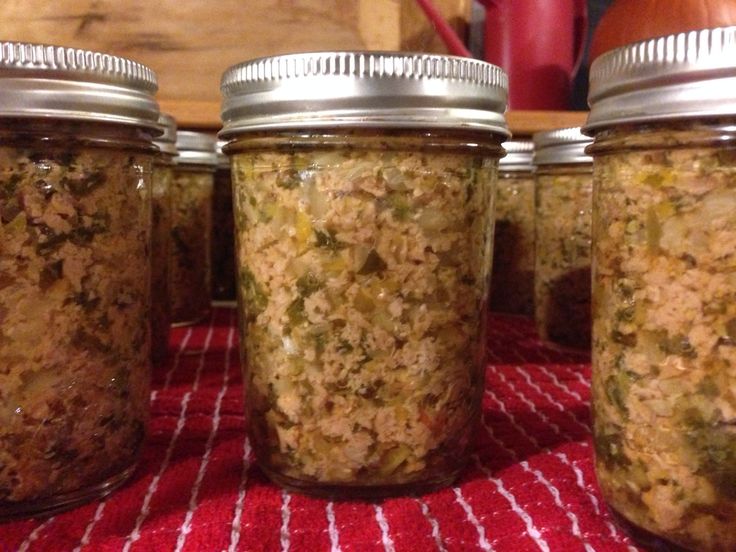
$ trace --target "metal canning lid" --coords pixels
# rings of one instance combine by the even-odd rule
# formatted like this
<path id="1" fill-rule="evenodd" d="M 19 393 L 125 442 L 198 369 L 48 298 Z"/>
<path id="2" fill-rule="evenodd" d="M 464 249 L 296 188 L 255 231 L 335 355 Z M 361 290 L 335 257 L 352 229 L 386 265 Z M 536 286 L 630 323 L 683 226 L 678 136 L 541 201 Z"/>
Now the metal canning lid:
<path id="1" fill-rule="evenodd" d="M 585 154 L 585 148 L 592 143 L 593 139 L 582 134 L 580 126 L 536 133 L 532 136 L 535 149 L 533 160 L 535 165 L 583 164 L 592 162 L 592 157 Z"/>
<path id="2" fill-rule="evenodd" d="M 176 162 L 180 164 L 202 165 L 217 166 L 216 141 L 215 137 L 201 132 L 185 131 L 177 131 L 176 147 L 178 151 Z"/>
<path id="3" fill-rule="evenodd" d="M 503 143 L 502 145 L 507 154 L 499 160 L 499 170 L 504 171 L 513 172 L 532 171 L 534 168 L 533 162 L 534 144 L 532 141 L 524 140 L 511 140 Z"/>
<path id="4" fill-rule="evenodd" d="M 177 134 L 177 128 L 176 121 L 173 116 L 165 113 L 161 113 L 158 122 L 163 130 L 163 134 L 157 138 L 154 142 L 162 152 L 171 155 L 177 155 L 178 151 L 176 146 Z"/>
<path id="5" fill-rule="evenodd" d="M 218 165 L 218 169 L 230 169 L 230 162 L 228 156 L 224 153 L 222 148 L 227 142 L 223 140 L 217 140 L 216 145 L 216 152 Z"/>
<path id="6" fill-rule="evenodd" d="M 659 37 L 635 43 L 611 51 L 594 60 L 590 73 L 590 91 L 588 99 L 591 110 L 584 131 L 588 134 L 593 134 L 602 128 L 617 124 L 648 122 L 676 119 L 728 116 L 736 115 L 736 26 L 694 31 Z"/>
<path id="7" fill-rule="evenodd" d="M 507 104 L 508 76 L 498 67 L 479 60 L 450 56 L 389 52 L 319 52 L 276 56 L 248 61 L 231 67 L 223 74 L 221 85 L 223 100 L 221 114 L 224 125 L 220 136 L 227 139 L 240 132 L 316 128 L 368 128 L 460 129 L 488 131 L 505 136 L 510 135 L 504 115 Z"/>
<path id="8" fill-rule="evenodd" d="M 131 60 L 103 53 L 49 45 L 1 41 L 0 46 L 0 118 L 57 118 L 71 120 L 97 121 L 139 126 L 153 130 L 157 136 L 161 130 L 157 123 L 159 108 L 154 96 L 157 86 L 155 73 L 147 67 Z"/>

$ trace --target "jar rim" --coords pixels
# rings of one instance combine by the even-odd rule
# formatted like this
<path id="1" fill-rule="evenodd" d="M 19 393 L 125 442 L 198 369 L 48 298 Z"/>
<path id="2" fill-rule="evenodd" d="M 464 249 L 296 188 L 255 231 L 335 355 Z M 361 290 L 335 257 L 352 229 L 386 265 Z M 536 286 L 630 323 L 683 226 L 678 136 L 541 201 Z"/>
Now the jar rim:
<path id="1" fill-rule="evenodd" d="M 495 65 L 476 59 L 420 53 L 347 51 L 291 54 L 256 59 L 235 65 L 226 70 L 221 80 L 223 129 L 219 135 L 226 139 L 238 133 L 306 128 L 367 128 L 371 127 L 432 129 L 451 128 L 489 131 L 506 137 L 510 135 L 504 115 L 507 105 L 508 80 L 504 71 Z"/>
<path id="2" fill-rule="evenodd" d="M 603 54 L 593 62 L 590 71 L 590 89 L 588 100 L 591 110 L 583 130 L 586 134 L 593 135 L 604 128 L 620 124 L 736 115 L 736 96 L 733 92 L 736 87 L 736 25 L 671 34 L 632 43 Z"/>
<path id="3" fill-rule="evenodd" d="M 213 166 L 218 164 L 216 152 L 216 141 L 215 137 L 205 133 L 200 132 L 179 130 L 176 134 L 176 148 L 178 152 L 176 159 L 177 164 L 196 165 Z"/>
<path id="4" fill-rule="evenodd" d="M 158 87 L 155 73 L 148 67 L 132 60 L 100 52 L 53 45 L 11 41 L 0 41 L 0 118 L 40 118 L 108 122 L 149 128 L 156 134 L 160 134 L 162 130 L 158 123 L 159 108 L 154 96 Z"/>
<path id="5" fill-rule="evenodd" d="M 586 154 L 584 149 L 592 143 L 593 139 L 581 133 L 581 127 L 571 127 L 540 132 L 533 134 L 534 149 L 534 165 L 552 165 L 592 163 L 592 157 Z"/>

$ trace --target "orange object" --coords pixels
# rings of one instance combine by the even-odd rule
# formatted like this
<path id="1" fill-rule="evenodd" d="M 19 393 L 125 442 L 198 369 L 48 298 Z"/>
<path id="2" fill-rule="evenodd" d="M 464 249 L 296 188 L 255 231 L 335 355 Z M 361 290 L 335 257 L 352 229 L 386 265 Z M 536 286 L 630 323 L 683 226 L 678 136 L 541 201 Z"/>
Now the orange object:
<path id="1" fill-rule="evenodd" d="M 616 0 L 604 15 L 594 33 L 591 45 L 590 56 L 591 61 L 606 51 L 634 42 L 660 36 L 701 29 L 736 25 L 736 0 Z"/>

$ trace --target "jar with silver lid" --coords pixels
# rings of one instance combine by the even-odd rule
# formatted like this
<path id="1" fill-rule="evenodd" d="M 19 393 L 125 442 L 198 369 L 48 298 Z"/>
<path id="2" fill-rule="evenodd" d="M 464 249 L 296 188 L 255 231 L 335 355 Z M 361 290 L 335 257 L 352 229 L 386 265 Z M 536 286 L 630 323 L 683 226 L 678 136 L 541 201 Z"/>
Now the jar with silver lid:
<path id="1" fill-rule="evenodd" d="M 504 117 L 507 89 L 506 75 L 494 65 L 463 58 L 393 53 L 340 52 L 287 55 L 247 62 L 228 69 L 222 80 L 225 151 L 232 159 L 241 322 L 248 429 L 261 467 L 271 479 L 286 487 L 316 494 L 346 496 L 380 496 L 436 488 L 453 482 L 466 461 L 470 439 L 479 418 L 483 386 L 484 334 L 491 260 L 495 182 L 502 141 L 508 134 Z"/>
<path id="2" fill-rule="evenodd" d="M 177 326 L 193 324 L 206 318 L 210 312 L 211 296 L 211 254 L 212 208 L 214 174 L 217 163 L 215 137 L 200 132 L 178 131 L 176 145 L 178 152 L 172 183 L 171 258 L 171 280 L 172 320 Z"/>
<path id="3" fill-rule="evenodd" d="M 223 141 L 218 141 L 217 147 L 218 155 L 218 163 L 214 177 L 213 205 L 212 252 L 212 300 L 226 304 L 234 304 L 236 296 L 236 281 L 234 253 L 234 227 L 231 171 L 229 158 L 222 152 Z"/>
<path id="4" fill-rule="evenodd" d="M 529 316 L 534 315 L 535 195 L 534 166 L 532 162 L 534 145 L 532 141 L 512 140 L 503 144 L 506 154 L 500 161 L 495 207 L 495 222 L 492 279 L 490 306 L 492 311 Z"/>
<path id="5" fill-rule="evenodd" d="M 608 505 L 641 542 L 669 549 L 676 547 L 700 551 L 736 551 L 736 26 L 670 35 L 625 46 L 600 56 L 591 68 L 590 115 L 584 131 L 596 137 L 590 151 L 594 157 L 593 400 L 597 478 Z"/>
<path id="6" fill-rule="evenodd" d="M 165 133 L 156 140 L 155 144 L 159 147 L 160 153 L 155 160 L 153 174 L 152 199 L 152 316 L 151 322 L 152 330 L 152 358 L 156 363 L 164 360 L 167 354 L 171 322 L 171 213 L 172 209 L 171 192 L 175 159 L 178 154 L 176 147 L 177 127 L 175 119 L 170 115 L 162 113 L 159 119 Z"/>
<path id="7" fill-rule="evenodd" d="M 103 496 L 124 482 L 135 468 L 148 423 L 150 388 L 150 247 L 152 163 L 157 150 L 152 141 L 159 133 L 155 75 L 147 68 L 129 60 L 105 54 L 55 46 L 0 41 L 0 235 L 0 501 L 0 520 L 27 515 L 45 515 Z"/>
<path id="8" fill-rule="evenodd" d="M 534 134 L 536 175 L 536 245 L 535 274 L 535 321 L 540 338 L 551 343 L 576 348 L 590 347 L 591 301 L 590 271 L 591 267 L 592 181 L 592 160 L 584 151 L 593 140 L 581 134 L 580 128 L 567 128 Z"/>

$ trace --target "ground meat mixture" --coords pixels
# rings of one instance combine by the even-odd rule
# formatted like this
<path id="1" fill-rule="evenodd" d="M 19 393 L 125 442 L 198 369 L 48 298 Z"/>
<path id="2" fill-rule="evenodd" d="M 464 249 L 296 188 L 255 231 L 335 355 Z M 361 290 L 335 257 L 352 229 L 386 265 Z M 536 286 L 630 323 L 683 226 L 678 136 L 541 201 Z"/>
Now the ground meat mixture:
<path id="1" fill-rule="evenodd" d="M 596 161 L 596 193 L 594 306 L 593 389 L 595 420 L 596 467 L 601 488 L 610 506 L 634 524 L 678 544 L 699 551 L 736 551 L 736 298 L 736 139 L 719 147 L 691 146 L 703 137 L 696 131 L 646 132 L 636 140 L 659 144 L 659 148 L 621 141 L 612 151 L 602 151 Z"/>
<path id="2" fill-rule="evenodd" d="M 149 293 L 151 155 L 77 145 L 63 146 L 32 144 L 27 147 L 0 147 L 0 518 L 22 510 L 25 504 L 49 501 L 99 485 L 133 468 L 144 436 L 148 413 L 150 368 Z"/>
<path id="3" fill-rule="evenodd" d="M 246 358 L 245 380 L 250 430 L 260 463 L 270 475 L 278 474 L 295 483 L 365 486 L 394 485 L 455 477 L 463 463 L 472 429 L 478 417 L 483 379 L 483 338 L 492 245 L 495 158 L 438 151 L 363 149 L 358 148 L 277 153 L 237 153 L 234 158 L 235 200 L 243 338 Z"/>
<path id="4" fill-rule="evenodd" d="M 576 348 L 586 348 L 590 346 L 591 322 L 591 267 L 592 175 L 590 165 L 555 167 L 540 167 L 537 175 L 536 206 L 535 315 L 537 329 L 541 339 Z"/>
<path id="5" fill-rule="evenodd" d="M 210 295 L 211 289 L 210 281 L 212 210 L 213 175 L 211 170 L 179 165 L 174 172 L 172 184 L 171 251 L 171 281 L 172 321 L 181 324 L 190 324 L 204 319 L 209 312 L 211 299 Z"/>
<path id="6" fill-rule="evenodd" d="M 218 167 L 214 176 L 212 244 L 212 298 L 219 301 L 234 301 L 236 297 L 236 276 L 234 256 L 234 226 L 231 175 L 230 167 Z"/>
<path id="7" fill-rule="evenodd" d="M 151 319 L 152 333 L 152 357 L 154 361 L 160 361 L 164 359 L 167 353 L 171 321 L 170 272 L 171 256 L 170 250 L 171 238 L 171 184 L 173 176 L 172 164 L 165 159 L 155 165 L 153 174 L 152 215 L 152 311 Z"/>
<path id="8" fill-rule="evenodd" d="M 530 316 L 534 314 L 535 204 L 535 188 L 534 175 L 530 172 L 501 172 L 498 182 L 495 209 L 495 228 L 491 301 L 491 309 L 495 311 Z"/>

